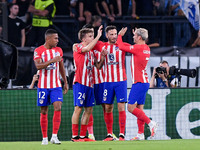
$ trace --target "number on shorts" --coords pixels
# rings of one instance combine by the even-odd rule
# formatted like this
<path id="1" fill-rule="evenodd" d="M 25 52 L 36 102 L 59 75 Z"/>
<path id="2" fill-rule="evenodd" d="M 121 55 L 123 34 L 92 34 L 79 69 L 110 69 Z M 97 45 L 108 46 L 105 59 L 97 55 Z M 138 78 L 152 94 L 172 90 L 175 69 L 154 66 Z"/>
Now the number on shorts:
<path id="1" fill-rule="evenodd" d="M 39 92 L 39 98 L 44 99 L 45 99 L 45 92 L 43 91 L 41 92 Z"/>
<path id="2" fill-rule="evenodd" d="M 104 96 L 107 96 L 107 89 L 105 89 L 104 92 Z"/>
<path id="3" fill-rule="evenodd" d="M 84 99 L 85 101 L 85 93 L 82 94 L 81 92 L 78 93 L 79 95 L 78 99 Z"/>

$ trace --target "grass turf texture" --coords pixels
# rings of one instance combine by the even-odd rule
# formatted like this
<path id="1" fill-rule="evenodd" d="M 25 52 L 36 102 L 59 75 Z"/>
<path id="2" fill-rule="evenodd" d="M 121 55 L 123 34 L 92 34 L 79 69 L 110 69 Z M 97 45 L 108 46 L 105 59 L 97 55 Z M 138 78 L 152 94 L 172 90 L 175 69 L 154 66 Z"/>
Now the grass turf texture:
<path id="1" fill-rule="evenodd" d="M 182 150 L 196 150 L 200 149 L 200 139 L 187 139 L 189 140 L 183 139 L 175 139 L 171 140 L 155 140 L 135 141 L 113 141 L 105 142 L 101 141 L 93 142 L 80 142 L 62 141 L 62 145 L 55 145 L 50 143 L 50 141 L 48 145 L 41 145 L 41 141 L 39 142 L 0 142 L 0 150 L 132 150 Z"/>

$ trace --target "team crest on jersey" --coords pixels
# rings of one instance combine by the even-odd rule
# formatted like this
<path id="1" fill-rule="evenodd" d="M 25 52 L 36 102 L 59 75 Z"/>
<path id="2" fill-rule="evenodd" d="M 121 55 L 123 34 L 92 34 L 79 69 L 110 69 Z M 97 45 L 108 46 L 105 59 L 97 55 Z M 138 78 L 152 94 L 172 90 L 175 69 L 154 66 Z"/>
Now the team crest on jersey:
<path id="1" fill-rule="evenodd" d="M 41 104 L 45 103 L 44 102 L 44 100 L 40 99 L 39 102 Z"/>
<path id="2" fill-rule="evenodd" d="M 110 61 L 114 61 L 115 57 L 114 59 L 114 54 L 110 53 L 109 55 L 109 59 Z"/>
<path id="3" fill-rule="evenodd" d="M 59 52 L 55 52 L 55 56 L 59 56 Z"/>
<path id="4" fill-rule="evenodd" d="M 118 51 L 119 49 L 119 47 L 115 47 L 115 51 Z"/>

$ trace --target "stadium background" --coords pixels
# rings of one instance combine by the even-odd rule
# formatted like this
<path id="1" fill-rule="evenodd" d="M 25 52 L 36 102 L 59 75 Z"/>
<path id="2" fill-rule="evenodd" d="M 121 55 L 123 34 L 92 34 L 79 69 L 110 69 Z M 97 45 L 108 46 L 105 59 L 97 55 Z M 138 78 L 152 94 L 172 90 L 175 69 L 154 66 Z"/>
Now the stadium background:
<path id="1" fill-rule="evenodd" d="M 185 88 L 170 89 L 170 95 L 169 93 L 163 97 L 164 89 L 160 92 L 156 89 L 149 89 L 156 95 L 147 94 L 147 97 L 145 107 L 145 111 L 150 118 L 156 114 L 157 118 L 151 118 L 160 123 L 160 129 L 163 129 L 162 134 L 157 137 L 159 139 L 164 139 L 168 137 L 172 139 L 187 138 L 200 138 L 200 120 L 200 107 L 200 89 L 191 87 L 199 87 L 199 75 L 197 78 L 193 79 L 185 77 L 182 78 L 182 87 L 189 87 Z M 178 48 L 171 46 L 173 42 L 173 23 L 178 22 L 189 22 L 186 18 L 182 17 L 166 16 L 157 16 L 153 17 L 145 16 L 135 20 L 128 16 L 124 16 L 121 18 L 117 18 L 113 24 L 118 26 L 118 30 L 125 26 L 128 26 L 128 31 L 124 38 L 125 42 L 132 43 L 132 39 L 131 28 L 144 26 L 148 28 L 153 28 L 151 35 L 155 37 L 159 40 L 161 47 L 151 49 L 152 52 L 150 62 L 148 68 L 149 77 L 151 77 L 153 67 L 157 67 L 161 59 L 162 60 L 169 60 L 170 66 L 177 64 L 177 67 L 186 68 L 188 69 L 195 68 L 199 71 L 200 57 L 199 48 Z M 7 90 L 0 90 L 0 99 L 1 103 L 0 108 L 0 141 L 41 141 L 42 137 L 40 129 L 39 119 L 40 115 L 40 108 L 36 106 L 36 101 L 37 97 L 36 90 L 22 89 L 9 89 Z M 59 46 L 63 48 L 64 56 L 69 63 L 66 66 L 72 62 L 72 58 L 71 45 L 76 41 L 77 43 L 77 32 L 82 25 L 75 19 L 65 16 L 57 16 L 54 20 L 54 28 L 59 31 L 60 41 Z M 34 47 L 27 47 L 23 48 L 18 48 L 18 74 L 17 79 L 12 82 L 14 86 L 26 86 L 30 84 L 32 77 L 35 72 L 32 59 Z M 71 118 L 73 111 L 73 94 L 72 90 L 70 90 L 64 97 L 64 102 L 62 108 L 62 119 L 60 129 L 58 134 L 60 141 L 68 141 L 71 137 Z M 94 106 L 94 133 L 97 140 L 101 140 L 105 138 L 106 134 L 106 127 L 103 118 L 103 112 L 101 106 Z M 137 130 L 135 121 L 137 120 L 130 117 L 128 112 L 127 114 L 126 140 L 135 135 Z M 182 119 L 179 123 L 181 132 L 186 134 L 186 136 L 182 136 L 178 130 L 177 117 L 179 110 L 189 104 L 193 104 L 188 110 L 182 113 Z M 119 134 L 117 106 L 115 102 L 114 113 L 114 123 L 113 127 L 115 135 Z M 48 131 L 49 139 L 51 135 L 53 111 L 53 107 L 50 107 L 48 116 L 49 122 Z M 3 22 L 3 38 L 6 38 L 6 21 L 7 17 L 2 16 Z M 68 35 L 63 34 L 62 30 L 59 26 L 62 22 L 62 26 L 67 26 L 69 33 Z M 155 99 L 158 106 L 153 115 L 150 111 Z M 106 19 L 103 19 L 103 25 L 106 26 L 112 24 Z M 149 137 L 150 133 L 145 125 L 145 138 Z M 126 65 L 129 66 L 129 58 L 127 57 Z M 197 35 L 197 31 L 192 30 L 192 34 Z M 160 105 L 165 106 L 165 110 L 160 109 Z M 154 33 L 153 31 L 159 31 L 160 35 Z M 128 80 L 129 88 L 132 82 Z M 69 76 L 73 74 L 73 70 L 69 74 Z M 161 99 L 165 101 L 164 105 Z M 126 73 L 130 76 L 130 72 Z M 4 10 L 8 8 L 3 7 Z M 128 68 L 127 71 L 131 71 Z M 192 124 L 188 124 L 189 121 Z"/>

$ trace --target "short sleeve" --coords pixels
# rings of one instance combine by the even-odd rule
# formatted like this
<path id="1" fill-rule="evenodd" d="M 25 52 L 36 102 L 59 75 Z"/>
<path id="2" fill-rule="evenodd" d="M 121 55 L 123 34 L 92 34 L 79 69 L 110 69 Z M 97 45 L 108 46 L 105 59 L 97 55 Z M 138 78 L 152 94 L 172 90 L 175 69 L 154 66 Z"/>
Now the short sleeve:
<path id="1" fill-rule="evenodd" d="M 82 51 L 83 45 L 81 44 L 77 44 L 76 47 L 77 47 L 77 51 L 78 53 L 82 53 Z"/>
<path id="2" fill-rule="evenodd" d="M 39 51 L 39 48 L 36 48 L 34 52 L 34 55 L 33 60 L 40 59 L 41 57 L 41 55 Z"/>

